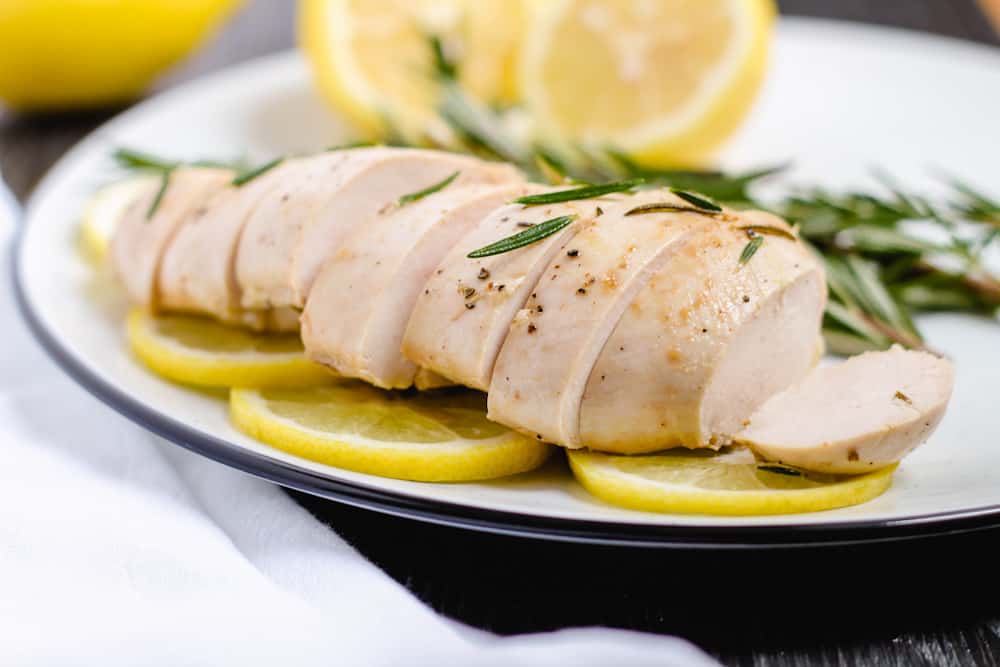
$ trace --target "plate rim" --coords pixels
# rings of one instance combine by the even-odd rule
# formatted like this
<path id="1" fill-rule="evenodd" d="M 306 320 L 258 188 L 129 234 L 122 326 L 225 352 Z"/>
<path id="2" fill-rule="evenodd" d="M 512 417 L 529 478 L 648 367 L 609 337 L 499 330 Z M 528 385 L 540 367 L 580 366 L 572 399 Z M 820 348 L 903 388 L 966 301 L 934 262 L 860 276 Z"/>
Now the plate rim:
<path id="1" fill-rule="evenodd" d="M 17 307 L 35 338 L 51 359 L 79 385 L 124 417 L 165 440 L 217 462 L 281 486 L 342 503 L 383 513 L 442 525 L 505 535 L 609 546 L 709 549 L 805 548 L 898 541 L 989 529 L 1000 525 L 1000 505 L 927 514 L 898 519 L 864 520 L 833 523 L 796 523 L 777 526 L 672 526 L 623 522 L 590 521 L 474 507 L 440 500 L 434 501 L 336 479 L 238 447 L 222 439 L 202 433 L 148 405 L 90 371 L 49 331 L 35 312 L 21 280 L 21 251 L 27 228 L 26 220 L 21 220 L 10 248 L 10 272 Z"/>
<path id="2" fill-rule="evenodd" d="M 187 86 L 209 83 L 214 77 L 231 76 L 235 70 L 251 70 L 289 57 L 295 51 L 282 51 L 223 68 L 154 95 L 107 120 L 71 148 L 53 165 L 33 192 L 10 246 L 10 277 L 18 309 L 35 338 L 56 364 L 83 388 L 129 420 L 168 441 L 210 459 L 262 479 L 312 495 L 383 513 L 442 525 L 512 536 L 611 546 L 706 549 L 810 548 L 916 539 L 1000 527 L 1000 504 L 916 515 L 897 519 L 875 519 L 830 523 L 793 523 L 776 526 L 675 526 L 551 517 L 470 506 L 443 500 L 432 500 L 337 479 L 238 447 L 222 438 L 203 433 L 135 398 L 92 371 L 60 342 L 58 335 L 46 327 L 22 280 L 22 251 L 31 214 L 63 166 L 111 125 L 120 123 L 175 94 L 183 94 Z M 824 29 L 833 28 L 896 33 L 898 37 L 915 38 L 981 55 L 996 52 L 979 43 L 897 28 L 823 19 L 795 18 L 786 22 Z"/>

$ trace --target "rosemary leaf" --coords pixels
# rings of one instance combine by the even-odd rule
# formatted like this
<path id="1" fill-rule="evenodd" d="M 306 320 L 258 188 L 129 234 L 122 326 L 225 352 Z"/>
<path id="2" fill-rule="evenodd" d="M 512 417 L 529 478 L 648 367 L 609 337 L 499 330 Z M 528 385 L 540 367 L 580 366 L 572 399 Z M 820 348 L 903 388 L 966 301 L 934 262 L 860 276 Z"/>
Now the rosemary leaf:
<path id="1" fill-rule="evenodd" d="M 540 174 L 544 176 L 549 183 L 555 185 L 566 183 L 569 179 L 567 173 L 567 168 L 564 163 L 549 152 L 542 148 L 537 148 L 535 154 L 535 164 Z"/>
<path id="2" fill-rule="evenodd" d="M 761 464 L 757 466 L 757 470 L 762 471 L 789 476 L 794 476 L 799 477 L 803 476 L 803 472 L 799 470 L 781 465 L 769 464 Z"/>
<path id="3" fill-rule="evenodd" d="M 235 187 L 241 187 L 263 174 L 278 166 L 284 161 L 285 157 L 278 157 L 266 163 L 237 175 L 230 184 Z"/>
<path id="4" fill-rule="evenodd" d="M 436 76 L 443 81 L 456 81 L 458 77 L 458 67 L 456 63 L 448 58 L 445 52 L 443 42 L 439 36 L 435 35 L 428 36 L 429 47 L 431 51 L 433 71 Z"/>
<path id="5" fill-rule="evenodd" d="M 702 210 L 717 213 L 723 210 L 718 204 L 701 195 L 676 188 L 670 188 L 671 192 L 685 201 Z"/>
<path id="6" fill-rule="evenodd" d="M 169 161 L 145 152 L 124 148 L 118 148 L 112 153 L 113 158 L 121 167 L 133 170 L 146 170 L 167 171 L 175 168 L 181 164 L 175 161 Z"/>
<path id="7" fill-rule="evenodd" d="M 528 206 L 540 205 L 594 198 L 613 193 L 628 191 L 644 183 L 644 179 L 632 179 L 628 180 L 598 185 L 590 185 L 552 192 L 525 196 L 515 199 L 514 202 Z"/>
<path id="8" fill-rule="evenodd" d="M 890 340 L 882 334 L 866 319 L 853 309 L 844 305 L 833 299 L 829 299 L 824 314 L 824 327 L 828 330 L 838 330 L 851 335 L 865 342 L 866 349 L 885 349 L 891 344 Z"/>
<path id="9" fill-rule="evenodd" d="M 624 215 L 629 216 L 653 213 L 662 212 L 690 212 L 705 215 L 713 215 L 712 211 L 706 211 L 702 209 L 690 206 L 685 206 L 664 202 L 655 202 L 635 207 L 627 211 Z"/>
<path id="10" fill-rule="evenodd" d="M 504 253 L 532 244 L 549 236 L 559 231 L 577 219 L 575 215 L 566 215 L 550 219 L 486 246 L 468 253 L 467 258 L 480 258 Z"/>
<path id="11" fill-rule="evenodd" d="M 161 170 L 160 183 L 158 190 L 155 195 L 147 212 L 146 217 L 146 221 L 151 220 L 159 208 L 166 192 L 169 187 L 170 179 L 172 175 L 174 168 L 172 167 Z"/>
<path id="12" fill-rule="evenodd" d="M 764 237 L 760 235 L 753 235 L 743 249 L 739 258 L 739 263 L 741 266 L 746 264 L 757 252 L 764 241 Z"/>
<path id="13" fill-rule="evenodd" d="M 845 357 L 849 357 L 869 351 L 887 349 L 889 344 L 882 345 L 876 344 L 868 339 L 824 325 L 823 334 L 827 352 Z"/>
<path id="14" fill-rule="evenodd" d="M 401 206 L 417 201 L 442 190 L 452 183 L 460 175 L 461 171 L 456 171 L 444 179 L 424 189 L 408 194 L 401 196 L 398 201 L 398 205 Z"/>
<path id="15" fill-rule="evenodd" d="M 776 236 L 795 241 L 799 240 L 793 233 L 785 229 L 779 227 L 767 225 L 746 225 L 737 228 L 746 231 L 749 236 L 751 232 L 755 235 L 767 235 Z"/>
<path id="16" fill-rule="evenodd" d="M 897 331 L 909 334 L 918 343 L 922 340 L 904 307 L 897 303 L 883 283 L 879 275 L 878 266 L 875 262 L 864 259 L 856 255 L 849 255 L 844 259 L 851 272 L 857 280 L 857 291 L 869 312 L 888 324 Z"/>
<path id="17" fill-rule="evenodd" d="M 892 228 L 868 224 L 859 224 L 844 230 L 837 239 L 838 244 L 850 249 L 856 249 L 860 251 L 879 254 L 888 254 L 893 253 L 915 255 L 922 255 L 934 252 L 943 252 L 949 250 L 936 244 L 909 236 Z"/>
<path id="18" fill-rule="evenodd" d="M 374 147 L 379 145 L 377 142 L 365 140 L 359 140 L 357 141 L 349 142 L 330 146 L 325 149 L 326 152 L 333 152 L 362 148 Z"/>

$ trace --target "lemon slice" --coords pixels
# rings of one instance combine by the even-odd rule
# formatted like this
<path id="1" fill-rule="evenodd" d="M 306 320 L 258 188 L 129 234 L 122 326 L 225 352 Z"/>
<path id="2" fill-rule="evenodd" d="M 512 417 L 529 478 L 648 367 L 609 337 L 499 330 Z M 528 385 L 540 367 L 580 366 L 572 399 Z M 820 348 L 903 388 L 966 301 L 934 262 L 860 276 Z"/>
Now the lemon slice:
<path id="1" fill-rule="evenodd" d="M 776 11 L 772 0 L 645 0 L 630 2 L 607 0 L 536 0 L 519 72 L 521 93 L 544 135 L 599 148 L 613 146 L 641 162 L 657 166 L 681 166 L 701 163 L 735 130 L 749 110 L 765 74 L 772 25 Z"/>
<path id="2" fill-rule="evenodd" d="M 152 370 L 167 379 L 191 385 L 210 387 L 303 387 L 332 382 L 334 375 L 323 367 L 306 359 L 298 334 L 262 334 L 234 328 L 203 318 L 171 315 L 152 316 L 141 310 L 135 310 L 128 316 L 127 333 L 129 342 L 136 356 Z"/>
<path id="3" fill-rule="evenodd" d="M 80 237 L 83 253 L 96 264 L 102 262 L 106 254 L 117 223 L 123 215 L 127 207 L 158 181 L 158 177 L 147 174 L 130 177 L 103 187 L 96 192 L 87 203 L 81 220 Z"/>
<path id="4" fill-rule="evenodd" d="M 521 0 L 303 0 L 299 16 L 300 43 L 312 67 L 321 91 L 333 106 L 345 113 L 371 135 L 383 134 L 386 120 L 407 137 L 421 138 L 434 117 L 440 89 L 434 78 L 433 56 L 428 37 L 433 34 L 442 40 L 449 58 L 460 62 L 459 76 L 461 84 L 476 97 L 489 102 L 510 100 L 514 87 L 514 57 L 520 35 L 523 16 Z"/>
<path id="5" fill-rule="evenodd" d="M 704 454 L 686 450 L 650 456 L 621 456 L 582 451 L 568 451 L 570 465 L 577 479 L 590 493 L 614 505 L 653 512 L 728 515 L 786 514 L 819 511 L 859 504 L 881 495 L 890 485 L 895 466 L 859 476 L 826 475 L 775 465 L 756 463 L 749 454 L 733 456 Z"/>
<path id="6" fill-rule="evenodd" d="M 234 423 L 242 432 L 291 454 L 334 466 L 381 476 L 417 481 L 452 482 L 490 479 L 528 471 L 541 465 L 549 455 L 552 447 L 516 433 L 485 419 L 485 395 L 467 390 L 450 389 L 410 395 L 380 390 L 358 382 L 346 382 L 334 386 L 310 389 L 232 390 L 231 413 Z"/>

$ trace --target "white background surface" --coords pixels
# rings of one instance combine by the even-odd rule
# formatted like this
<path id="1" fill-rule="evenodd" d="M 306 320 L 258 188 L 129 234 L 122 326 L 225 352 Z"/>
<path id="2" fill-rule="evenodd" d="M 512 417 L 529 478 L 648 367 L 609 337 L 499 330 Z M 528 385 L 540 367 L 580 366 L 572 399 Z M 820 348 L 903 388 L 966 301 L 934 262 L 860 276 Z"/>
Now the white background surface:
<path id="1" fill-rule="evenodd" d="M 973 511 L 1000 505 L 1000 428 L 994 415 L 1000 386 L 999 329 L 996 322 L 961 316 L 937 316 L 921 322 L 933 345 L 954 357 L 959 375 L 952 407 L 933 440 L 905 461 L 890 492 L 862 506 L 812 515 L 742 518 L 655 515 L 609 507 L 587 496 L 557 464 L 537 473 L 488 484 L 442 485 L 411 483 L 338 470 L 285 455 L 241 435 L 229 426 L 223 404 L 157 380 L 132 361 L 122 341 L 122 305 L 93 284 L 93 272 L 77 255 L 74 232 L 80 206 L 94 187 L 111 176 L 109 154 L 115 146 L 126 145 L 179 157 L 227 157 L 246 154 L 258 159 L 291 152 L 304 152 L 338 142 L 344 131 L 313 95 L 304 65 L 295 55 L 268 58 L 171 91 L 124 114 L 71 152 L 42 184 L 31 204 L 20 277 L 33 308 L 66 349 L 95 374 L 163 414 L 241 447 L 341 480 L 427 499 L 550 517 L 685 526 L 752 526 L 863 521 L 908 520 L 928 513 Z M 722 157 L 726 166 L 738 168 L 794 161 L 787 183 L 872 186 L 871 167 L 884 167 L 906 184 L 934 193 L 939 187 L 932 170 L 946 170 L 1000 196 L 996 165 L 1000 135 L 1000 54 L 983 47 L 885 29 L 802 20 L 782 21 L 770 78 L 752 118 Z"/>

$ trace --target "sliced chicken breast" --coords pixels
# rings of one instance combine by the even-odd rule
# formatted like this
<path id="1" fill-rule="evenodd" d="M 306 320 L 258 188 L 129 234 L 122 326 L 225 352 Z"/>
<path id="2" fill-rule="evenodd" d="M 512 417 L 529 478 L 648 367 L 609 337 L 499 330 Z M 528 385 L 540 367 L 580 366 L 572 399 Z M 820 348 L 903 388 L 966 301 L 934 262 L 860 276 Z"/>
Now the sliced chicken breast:
<path id="1" fill-rule="evenodd" d="M 242 306 L 246 308 L 303 307 L 315 278 L 324 262 L 357 227 L 394 205 L 401 196 L 414 193 L 436 184 L 457 173 L 454 185 L 524 182 L 518 171 L 507 165 L 488 163 L 471 157 L 433 151 L 379 147 L 341 151 L 329 154 L 333 163 L 317 169 L 314 180 L 289 183 L 288 198 L 258 211 L 253 215 L 242 237 L 237 257 L 237 279 L 242 291 Z"/>
<path id="2" fill-rule="evenodd" d="M 685 201 L 666 190 L 651 190 L 603 206 L 604 214 L 576 235 L 545 269 L 522 310 L 515 316 L 498 357 L 489 389 L 489 418 L 515 427 L 538 438 L 572 448 L 580 448 L 579 411 L 582 395 L 594 364 L 625 309 L 650 277 L 671 261 L 672 250 L 691 234 L 705 225 L 718 226 L 717 217 L 694 212 L 639 212 L 639 206 L 659 204 L 678 207 L 690 207 Z"/>
<path id="3" fill-rule="evenodd" d="M 283 195 L 280 188 L 310 174 L 311 163 L 304 160 L 289 160 L 240 187 L 227 187 L 211 196 L 203 206 L 191 214 L 177 232 L 165 253 L 159 275 L 159 289 L 164 309 L 213 315 L 224 322 L 246 325 L 256 329 L 274 328 L 275 324 L 267 311 L 248 311 L 240 308 L 240 293 L 235 273 L 235 261 L 238 244 L 244 228 L 253 213 L 266 202 L 280 201 Z M 292 326 L 297 329 L 297 315 Z"/>
<path id="4" fill-rule="evenodd" d="M 580 407 L 580 444 L 597 450 L 626 453 L 650 452 L 674 446 L 717 447 L 728 443 L 752 412 L 771 395 L 802 379 L 813 365 L 826 295 L 824 271 L 810 251 L 797 241 L 770 235 L 747 263 L 739 262 L 748 239 L 742 223 L 721 222 L 704 228 L 672 250 L 669 261 L 637 292 L 603 349 L 590 374 Z M 769 225 L 788 230 L 786 223 L 770 216 Z M 754 214 L 746 219 L 758 225 L 762 219 Z"/>
<path id="5" fill-rule="evenodd" d="M 837 364 L 816 369 L 798 384 L 769 398 L 749 419 L 749 425 L 736 436 L 737 441 L 748 445 L 766 459 L 821 472 L 850 474 L 866 472 L 896 463 L 930 436 L 942 419 L 953 389 L 955 370 L 949 361 L 928 353 L 894 348 L 887 351 L 866 353 Z"/>
<path id="6" fill-rule="evenodd" d="M 403 334 L 412 309 L 426 282 L 442 258 L 468 230 L 501 205 L 524 192 L 524 185 L 453 185 L 419 201 L 396 207 L 375 216 L 355 231 L 326 262 L 314 283 L 302 317 L 302 337 L 308 355 L 314 360 L 332 367 L 344 376 L 360 378 L 383 388 L 406 388 L 412 386 L 419 367 L 400 353 Z M 426 375 L 421 384 L 434 383 Z"/>
<path id="7" fill-rule="evenodd" d="M 240 236 L 235 259 L 235 276 L 240 295 L 240 306 L 247 310 L 268 310 L 286 308 L 293 305 L 290 277 L 292 259 L 303 229 L 308 226 L 327 200 L 354 171 L 362 168 L 377 158 L 379 149 L 336 151 L 299 159 L 278 167 L 278 186 L 254 208 Z"/>
<path id="8" fill-rule="evenodd" d="M 513 319 L 529 297 L 541 274 L 551 261 L 578 232 L 593 222 L 597 209 L 608 204 L 611 198 L 529 207 L 514 203 L 495 210 L 462 239 L 439 265 L 426 284 L 415 305 L 403 341 L 403 353 L 410 360 L 457 383 L 485 391 L 489 388 L 495 360 Z M 577 216 L 569 226 L 539 241 L 507 253 L 476 259 L 466 257 L 470 252 L 529 228 L 533 225 L 564 215 Z M 547 189 L 536 186 L 535 191 L 541 192 Z"/>
<path id="9" fill-rule="evenodd" d="M 131 301 L 153 311 L 159 307 L 157 278 L 164 253 L 171 243 L 178 229 L 193 215 L 198 215 L 207 200 L 233 180 L 233 172 L 227 170 L 200 168 L 179 168 L 169 174 L 166 186 L 162 191 L 160 181 L 153 184 L 127 208 L 116 228 L 111 244 L 111 260 L 113 269 L 122 282 Z M 158 198 L 153 216 L 148 215 Z"/>

